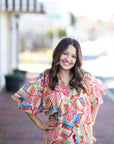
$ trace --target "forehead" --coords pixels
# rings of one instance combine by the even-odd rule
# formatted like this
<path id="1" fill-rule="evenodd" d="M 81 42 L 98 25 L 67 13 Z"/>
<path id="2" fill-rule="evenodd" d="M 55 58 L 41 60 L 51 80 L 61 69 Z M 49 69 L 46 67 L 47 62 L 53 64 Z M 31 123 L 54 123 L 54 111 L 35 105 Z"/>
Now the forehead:
<path id="1" fill-rule="evenodd" d="M 72 54 L 76 54 L 76 49 L 73 45 L 69 45 L 67 49 L 65 51 Z"/>

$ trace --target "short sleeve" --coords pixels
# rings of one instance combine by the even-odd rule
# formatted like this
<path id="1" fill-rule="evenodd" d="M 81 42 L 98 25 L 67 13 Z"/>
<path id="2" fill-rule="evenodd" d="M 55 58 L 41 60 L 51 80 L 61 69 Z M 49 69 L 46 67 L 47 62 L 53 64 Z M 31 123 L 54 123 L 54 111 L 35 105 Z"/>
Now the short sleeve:
<path id="1" fill-rule="evenodd" d="M 39 76 L 30 80 L 17 91 L 12 97 L 12 98 L 14 101 L 15 102 L 16 102 L 19 108 L 19 109 L 23 110 L 28 113 L 33 114 L 35 114 L 43 111 L 43 93 L 45 85 L 44 82 L 44 73 L 41 73 L 38 75 Z"/>
<path id="2" fill-rule="evenodd" d="M 103 103 L 103 97 L 105 93 L 105 89 L 103 85 L 104 84 L 101 84 L 99 80 L 90 74 L 88 74 L 88 78 L 87 78 L 89 82 L 88 83 L 89 90 L 90 94 L 91 102 L 91 106 L 97 106 Z"/>

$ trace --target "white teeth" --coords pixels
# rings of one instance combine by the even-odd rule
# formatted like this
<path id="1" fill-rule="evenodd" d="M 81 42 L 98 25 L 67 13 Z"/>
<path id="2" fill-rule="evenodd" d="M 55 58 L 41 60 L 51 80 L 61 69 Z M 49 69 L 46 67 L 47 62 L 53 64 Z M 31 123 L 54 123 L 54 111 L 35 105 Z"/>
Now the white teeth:
<path id="1" fill-rule="evenodd" d="M 70 63 L 64 62 L 65 65 L 70 65 Z"/>

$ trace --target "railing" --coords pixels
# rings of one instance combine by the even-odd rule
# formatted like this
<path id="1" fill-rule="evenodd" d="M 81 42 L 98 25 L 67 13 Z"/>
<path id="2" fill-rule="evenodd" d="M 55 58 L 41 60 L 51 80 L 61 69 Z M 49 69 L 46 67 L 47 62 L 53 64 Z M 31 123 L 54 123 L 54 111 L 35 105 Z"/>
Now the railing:
<path id="1" fill-rule="evenodd" d="M 31 13 L 29 12 L 35 12 L 33 13 L 37 12 L 36 13 L 40 12 L 41 13 L 45 13 L 43 4 L 37 0 L 0 0 L 0 11 L 1 11 L 5 12 L 3 11 L 14 12 L 23 12 L 27 13 L 25 12 L 29 13 L 27 12 Z"/>

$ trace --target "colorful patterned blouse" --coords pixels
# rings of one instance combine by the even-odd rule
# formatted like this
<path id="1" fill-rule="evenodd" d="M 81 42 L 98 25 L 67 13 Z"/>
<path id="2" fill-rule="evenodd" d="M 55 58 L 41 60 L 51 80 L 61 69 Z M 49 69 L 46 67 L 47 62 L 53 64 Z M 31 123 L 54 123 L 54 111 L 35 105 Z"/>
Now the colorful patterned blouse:
<path id="1" fill-rule="evenodd" d="M 44 112 L 48 118 L 52 117 L 56 120 L 57 124 L 57 126 L 52 130 L 45 131 L 46 143 L 47 144 L 93 144 L 96 140 L 92 133 L 92 123 L 91 106 L 97 106 L 103 103 L 102 95 L 104 94 L 104 90 L 98 82 L 96 78 L 94 77 L 89 73 L 84 71 L 84 79 L 81 83 L 87 88 L 87 92 L 85 93 L 84 94 L 82 88 L 77 96 L 76 94 L 76 90 L 75 89 L 65 85 L 65 84 L 61 77 L 59 76 L 58 80 L 59 79 L 54 91 L 48 88 L 49 75 L 47 73 L 45 76 L 45 82 L 44 79 L 44 72 L 38 75 L 40 76 L 37 77 L 32 79 L 28 82 L 17 92 L 12 96 L 13 100 L 18 104 L 19 108 L 20 109 L 31 114 L 36 114 L 40 112 Z"/>

